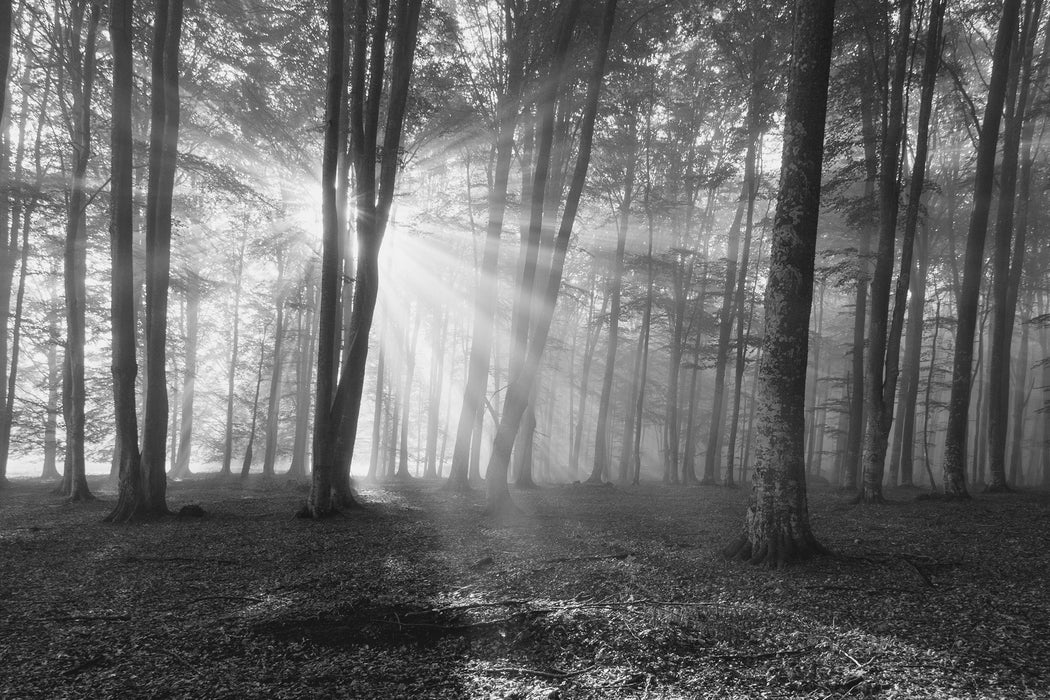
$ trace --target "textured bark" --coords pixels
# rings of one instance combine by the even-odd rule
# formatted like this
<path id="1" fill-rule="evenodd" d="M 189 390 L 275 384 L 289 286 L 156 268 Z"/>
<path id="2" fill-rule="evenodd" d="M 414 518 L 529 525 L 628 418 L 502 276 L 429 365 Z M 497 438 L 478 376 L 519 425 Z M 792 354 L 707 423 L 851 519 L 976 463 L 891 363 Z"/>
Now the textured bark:
<path id="1" fill-rule="evenodd" d="M 785 114 L 784 141 L 780 187 L 773 227 L 769 274 L 765 297 L 765 330 L 756 391 L 757 411 L 754 441 L 756 467 L 741 538 L 725 552 L 730 556 L 740 556 L 756 563 L 782 564 L 824 551 L 810 529 L 804 473 L 804 395 L 808 354 L 809 317 L 811 308 L 825 119 L 834 16 L 833 0 L 799 0 L 795 5 L 794 41 Z"/>
<path id="2" fill-rule="evenodd" d="M 968 497 L 965 481 L 966 442 L 972 380 L 973 344 L 977 318 L 987 228 L 994 184 L 996 151 L 1005 96 L 1010 52 L 1017 29 L 1020 0 L 1004 0 L 993 56 L 993 62 L 985 111 L 979 140 L 974 184 L 973 207 L 967 238 L 962 284 L 958 300 L 956 338 L 943 467 L 944 493 L 950 497 L 963 498 Z"/>

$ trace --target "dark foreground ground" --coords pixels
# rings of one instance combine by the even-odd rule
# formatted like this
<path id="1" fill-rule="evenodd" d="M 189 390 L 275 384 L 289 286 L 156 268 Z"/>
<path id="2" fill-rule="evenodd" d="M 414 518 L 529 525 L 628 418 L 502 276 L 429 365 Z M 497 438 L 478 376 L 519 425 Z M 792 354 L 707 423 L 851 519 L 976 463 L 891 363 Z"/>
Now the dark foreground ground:
<path id="1" fill-rule="evenodd" d="M 892 494 L 903 502 L 880 507 L 847 505 L 839 494 L 820 490 L 810 497 L 814 523 L 821 540 L 841 555 L 775 572 L 721 559 L 717 551 L 738 531 L 745 492 L 715 488 L 550 487 L 515 495 L 526 514 L 499 524 L 482 516 L 479 494 L 451 494 L 419 482 L 361 489 L 368 510 L 321 523 L 293 518 L 305 494 L 285 483 L 200 481 L 171 485 L 169 504 L 201 503 L 208 516 L 128 526 L 101 524 L 112 502 L 66 505 L 39 483 L 16 482 L 0 493 L 0 697 L 391 698 L 995 697 L 1050 698 L 1050 497 L 1033 494 L 979 496 L 971 503 L 914 502 L 914 492 Z"/>

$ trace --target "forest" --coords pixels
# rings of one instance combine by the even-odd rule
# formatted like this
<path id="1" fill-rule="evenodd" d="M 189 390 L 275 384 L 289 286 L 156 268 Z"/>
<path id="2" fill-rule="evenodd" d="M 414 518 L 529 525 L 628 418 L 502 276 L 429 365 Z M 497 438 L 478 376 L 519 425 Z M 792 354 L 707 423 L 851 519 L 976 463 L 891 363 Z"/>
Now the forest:
<path id="1" fill-rule="evenodd" d="M 1050 692 L 1050 611 L 1042 589 L 1050 573 L 1050 300 L 1046 128 L 1050 122 L 1050 11 L 1041 0 L 740 0 L 220 0 L 0 0 L 0 677 L 2 697 L 131 696 L 201 697 L 1039 697 Z"/>

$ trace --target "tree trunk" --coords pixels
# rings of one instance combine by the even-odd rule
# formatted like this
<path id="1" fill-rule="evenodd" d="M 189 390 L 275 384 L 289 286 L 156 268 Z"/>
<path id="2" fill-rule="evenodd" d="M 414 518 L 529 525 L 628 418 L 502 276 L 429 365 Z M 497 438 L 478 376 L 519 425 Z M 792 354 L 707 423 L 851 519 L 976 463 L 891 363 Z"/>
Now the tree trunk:
<path id="1" fill-rule="evenodd" d="M 188 270 L 186 278 L 186 327 L 184 377 L 182 392 L 181 420 L 177 454 L 170 474 L 171 478 L 184 478 L 191 475 L 190 463 L 191 455 L 194 416 L 195 383 L 197 371 L 197 351 L 199 332 L 199 312 L 201 289 L 201 278 L 195 270 Z"/>
<path id="2" fill-rule="evenodd" d="M 284 358 L 283 344 L 285 331 L 284 260 L 283 247 L 277 253 L 278 274 L 276 285 L 278 291 L 275 300 L 276 311 L 275 332 L 267 409 L 263 471 L 264 476 L 274 476 L 280 425 L 280 406 L 282 395 L 282 389 Z"/>
<path id="3" fill-rule="evenodd" d="M 248 232 L 246 228 L 242 233 L 234 276 L 234 291 L 232 315 L 233 324 L 227 385 L 227 398 L 223 459 L 220 475 L 227 476 L 231 474 L 231 469 L 233 442 L 233 430 L 235 391 L 235 383 L 239 354 L 240 299 L 242 290 L 244 259 L 245 250 L 248 236 Z"/>
<path id="4" fill-rule="evenodd" d="M 84 2 L 75 6 L 70 31 L 71 78 L 73 85 L 73 157 L 64 260 L 67 328 L 66 378 L 69 383 L 66 393 L 70 402 L 67 409 L 66 448 L 69 454 L 64 493 L 72 501 L 92 500 L 93 496 L 88 489 L 85 473 L 84 433 L 85 423 L 85 369 L 84 365 L 86 282 L 86 207 L 88 202 L 85 190 L 85 176 L 90 155 L 91 135 L 90 126 L 92 95 L 95 72 L 95 46 L 101 6 L 92 3 L 87 21 L 87 32 L 83 53 L 79 44 L 83 21 Z"/>
<path id="5" fill-rule="evenodd" d="M 973 197 L 974 204 L 967 239 L 962 286 L 958 301 L 955 351 L 945 447 L 943 474 L 945 495 L 957 498 L 968 498 L 965 482 L 966 442 L 969 413 L 974 334 L 976 325 L 987 228 L 995 176 L 995 157 L 1005 96 L 1010 52 L 1017 28 L 1020 0 L 1004 0 L 993 56 L 993 62 L 984 117 L 979 139 Z"/>
<path id="6" fill-rule="evenodd" d="M 725 428 L 725 409 L 724 405 L 725 381 L 734 316 L 733 302 L 735 297 L 736 280 L 740 242 L 740 228 L 749 194 L 750 186 L 745 177 L 735 215 L 727 237 L 726 276 L 721 310 L 719 318 L 719 335 L 715 366 L 715 379 L 710 426 L 705 459 L 705 470 L 701 483 L 707 485 L 717 483 L 720 469 L 723 433 Z"/>
<path id="7" fill-rule="evenodd" d="M 156 9 L 152 55 L 150 148 L 146 219 L 146 309 L 145 332 L 146 354 L 145 401 L 142 442 L 142 464 L 152 508 L 160 512 L 166 511 L 165 449 L 168 425 L 168 405 L 166 371 L 168 296 L 170 273 L 171 219 L 180 112 L 178 77 L 178 62 L 183 10 L 182 0 L 159 0 Z"/>
<path id="8" fill-rule="evenodd" d="M 112 366 L 116 436 L 116 452 L 119 456 L 119 487 L 117 503 L 106 520 L 121 523 L 151 514 L 151 504 L 143 476 L 138 441 L 138 421 L 136 407 L 136 314 L 134 268 L 134 235 L 133 218 L 134 202 L 132 157 L 133 151 L 131 111 L 133 84 L 132 0 L 111 0 L 109 26 L 113 57 L 113 84 L 111 146 L 111 268 Z"/>
<path id="9" fill-rule="evenodd" d="M 1006 97 L 1002 157 L 999 171 L 999 193 L 994 240 L 991 290 L 994 308 L 993 327 L 990 339 L 990 377 L 988 405 L 989 492 L 1009 491 L 1006 470 L 1006 449 L 1010 407 L 1010 356 L 1017 295 L 1015 291 L 1011 296 L 1011 255 L 1015 234 L 1014 210 L 1017 205 L 1018 165 L 1022 133 L 1028 102 L 1029 83 L 1032 76 L 1035 30 L 1042 7 L 1041 0 L 1026 0 L 1024 12 L 1024 19 L 1018 44 L 1013 47 Z M 1015 264 L 1020 265 L 1024 252 L 1022 239 L 1021 246 L 1014 247 L 1017 259 Z"/>
<path id="10" fill-rule="evenodd" d="M 833 0 L 799 0 L 795 5 L 794 39 L 786 106 L 780 190 L 774 220 L 769 272 L 765 301 L 765 330 L 756 391 L 758 425 L 753 439 L 757 462 L 742 535 L 725 553 L 759 563 L 780 564 L 824 551 L 810 529 L 804 472 L 804 397 L 808 352 L 809 319 L 811 308 L 825 120 L 834 18 Z"/>
<path id="11" fill-rule="evenodd" d="M 860 470 L 865 423 L 865 390 L 865 329 L 868 310 L 868 288 L 871 278 L 869 259 L 873 231 L 870 224 L 862 224 L 858 249 L 858 265 L 853 328 L 851 385 L 849 413 L 849 430 L 846 448 L 844 489 L 853 491 L 857 488 Z M 875 120 L 875 91 L 862 84 L 860 88 L 861 128 L 863 140 L 865 174 L 864 201 L 873 199 L 878 178 L 877 135 Z M 864 82 L 875 79 L 871 73 L 864 71 Z"/>
<path id="12" fill-rule="evenodd" d="M 263 381 L 263 372 L 266 346 L 265 341 L 266 331 L 264 327 L 263 336 L 260 340 L 260 351 L 256 374 L 256 384 L 251 409 L 251 418 L 246 447 L 242 463 L 240 476 L 243 480 L 249 475 L 253 457 L 254 440 L 256 433 L 261 385 Z"/>
<path id="13" fill-rule="evenodd" d="M 580 137 L 574 169 L 553 248 L 546 287 L 543 291 L 532 331 L 524 368 L 510 381 L 487 472 L 487 505 L 490 512 L 499 512 L 511 504 L 506 478 L 511 449 L 528 401 L 546 342 L 563 273 L 565 256 L 578 209 L 588 168 L 599 96 L 605 72 L 605 66 L 615 13 L 616 0 L 606 0 L 595 61 L 587 82 L 587 91 L 580 126 Z M 544 154 L 540 146 L 550 139 L 554 102 L 561 79 L 554 79 L 544 89 L 539 104 L 551 110 L 550 119 L 544 114 L 537 137 L 537 162 L 533 196 L 530 239 L 538 239 L 544 211 L 544 197 L 538 192 L 545 181 L 549 147 Z M 560 78 L 575 20 L 582 3 L 578 0 L 567 0 L 568 10 L 558 42 L 552 76 Z M 526 282 L 520 292 L 525 295 L 531 291 L 532 285 Z"/>
<path id="14" fill-rule="evenodd" d="M 445 344 L 447 340 L 448 316 L 445 312 L 441 312 L 440 331 L 434 334 L 431 359 L 430 388 L 427 413 L 427 430 L 424 478 L 431 479 L 438 478 L 439 473 L 438 464 L 438 441 L 440 430 L 441 404 L 444 386 L 444 362 Z M 432 332 L 438 330 L 432 327 Z"/>
<path id="15" fill-rule="evenodd" d="M 353 298 L 345 354 L 335 384 L 336 362 L 333 340 L 339 336 L 337 306 L 340 248 L 334 184 L 339 143 L 340 97 L 345 76 L 343 58 L 345 30 L 341 3 L 329 2 L 329 59 L 324 156 L 322 166 L 324 235 L 322 265 L 317 392 L 314 431 L 313 476 L 309 501 L 302 514 L 317 518 L 332 516 L 338 506 L 352 507 L 357 504 L 350 491 L 349 471 L 355 444 L 372 322 L 378 293 L 378 257 L 391 208 L 418 27 L 421 0 L 398 0 L 390 63 L 391 73 L 386 101 L 386 121 L 381 153 L 377 141 L 386 62 L 387 4 L 381 1 L 374 18 L 371 42 L 367 38 L 368 0 L 356 0 L 351 68 L 349 118 L 355 186 L 357 256 Z M 369 69 L 369 88 L 365 94 L 365 72 Z"/>
<path id="16" fill-rule="evenodd" d="M 881 147 L 879 183 L 879 235 L 874 269 L 871 280 L 871 305 L 864 392 L 867 412 L 867 424 L 863 453 L 863 478 L 858 501 L 869 503 L 883 503 L 882 492 L 888 439 L 893 417 L 893 397 L 895 393 L 899 342 L 899 328 L 896 339 L 888 339 L 889 303 L 895 257 L 895 246 L 900 194 L 898 168 L 904 125 L 904 87 L 909 58 L 909 49 L 913 4 L 911 0 L 902 0 L 900 7 L 900 16 L 896 39 L 886 127 Z M 903 288 L 906 295 L 911 255 L 910 242 L 905 242 L 902 255 L 905 259 L 900 272 Z"/>
<path id="17" fill-rule="evenodd" d="M 458 425 L 448 484 L 465 489 L 469 483 L 469 461 L 473 430 L 479 413 L 484 412 L 484 401 L 491 357 L 495 315 L 498 298 L 497 291 L 499 245 L 507 204 L 507 196 L 514 144 L 514 133 L 518 117 L 524 55 L 522 38 L 515 33 L 509 2 L 505 7 L 505 44 L 507 52 L 507 89 L 497 97 L 495 125 L 495 165 L 488 197 L 488 219 L 484 249 L 475 302 L 473 328 L 467 378 Z"/>
<path id="18" fill-rule="evenodd" d="M 312 331 L 313 323 L 312 309 L 316 306 L 316 298 L 314 293 L 313 270 L 311 266 L 307 271 L 301 298 L 303 303 L 299 311 L 297 332 L 298 346 L 296 368 L 296 420 L 289 476 L 297 480 L 306 476 L 307 466 L 308 432 L 310 413 L 310 386 L 312 375 L 316 336 Z"/>
<path id="19" fill-rule="evenodd" d="M 607 449 L 610 442 L 608 431 L 610 408 L 619 338 L 619 321 L 621 313 L 621 292 L 623 277 L 624 257 L 634 185 L 637 147 L 637 120 L 633 112 L 628 116 L 627 132 L 628 140 L 623 195 L 619 208 L 619 218 L 617 224 L 617 242 L 612 262 L 612 273 L 606 297 L 611 297 L 609 325 L 609 335 L 597 422 L 593 468 L 589 481 L 601 482 L 611 470 L 611 459 Z"/>

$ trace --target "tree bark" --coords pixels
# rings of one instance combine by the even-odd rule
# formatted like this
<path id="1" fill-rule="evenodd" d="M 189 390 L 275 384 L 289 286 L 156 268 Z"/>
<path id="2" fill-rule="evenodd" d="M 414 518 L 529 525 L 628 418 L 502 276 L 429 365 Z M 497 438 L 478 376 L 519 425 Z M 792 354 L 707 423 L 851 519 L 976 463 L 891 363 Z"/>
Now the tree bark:
<path id="1" fill-rule="evenodd" d="M 119 481 L 118 502 L 106 519 L 114 523 L 134 520 L 150 514 L 151 506 L 143 477 L 138 440 L 138 423 L 136 403 L 136 316 L 134 272 L 133 183 L 132 155 L 133 151 L 131 109 L 133 85 L 132 0 L 111 0 L 109 26 L 113 57 L 113 83 L 111 145 L 111 265 L 112 369 Z"/>
<path id="2" fill-rule="evenodd" d="M 773 226 L 769 277 L 766 289 L 763 355 L 758 371 L 756 430 L 753 439 L 757 462 L 741 538 L 725 552 L 729 556 L 740 556 L 754 563 L 782 564 L 824 551 L 810 529 L 804 474 L 804 395 L 808 353 L 809 318 L 811 309 L 824 132 L 834 17 L 834 0 L 799 0 L 795 5 L 794 41 L 786 106 L 780 189 Z"/>

